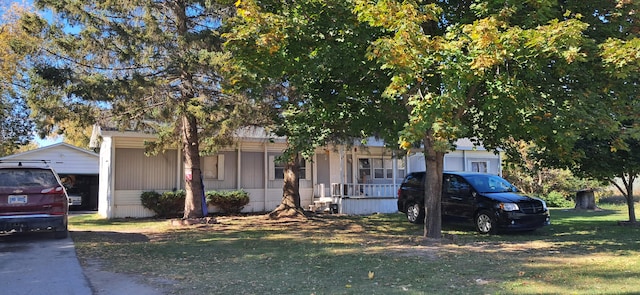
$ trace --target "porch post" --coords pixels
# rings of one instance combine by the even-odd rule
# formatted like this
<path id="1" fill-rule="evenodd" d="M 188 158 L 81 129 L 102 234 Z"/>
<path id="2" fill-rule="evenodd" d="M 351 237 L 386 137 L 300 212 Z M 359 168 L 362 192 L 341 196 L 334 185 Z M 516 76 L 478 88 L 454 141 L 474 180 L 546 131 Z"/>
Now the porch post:
<path id="1" fill-rule="evenodd" d="M 465 150 L 462 150 L 463 156 L 463 171 L 468 171 L 467 168 L 467 158 Z"/>
<path id="2" fill-rule="evenodd" d="M 397 180 L 396 180 L 398 172 L 398 162 L 397 155 L 395 151 L 392 151 L 392 185 L 393 183 L 392 195 L 393 197 L 393 190 L 395 190 L 396 186 Z"/>
<path id="3" fill-rule="evenodd" d="M 264 149 L 263 150 L 264 171 L 263 176 L 263 182 L 264 190 L 263 188 L 264 200 L 264 206 L 266 210 L 267 195 L 268 193 L 269 173 L 269 168 L 268 145 L 267 141 L 265 141 L 263 145 Z"/>
<path id="4" fill-rule="evenodd" d="M 239 190 L 241 189 L 242 185 L 242 181 L 241 174 L 242 176 L 241 165 L 241 157 L 242 147 L 242 143 L 239 143 L 237 149 L 237 165 L 236 170 L 237 174 L 236 189 Z"/>
<path id="5" fill-rule="evenodd" d="M 340 198 L 343 198 L 344 194 L 344 188 L 343 190 L 344 182 L 346 177 L 345 172 L 346 174 L 345 167 L 345 163 L 344 159 L 345 155 L 345 151 L 344 146 L 341 146 L 339 153 L 340 157 L 340 183 L 339 188 L 340 192 Z"/>

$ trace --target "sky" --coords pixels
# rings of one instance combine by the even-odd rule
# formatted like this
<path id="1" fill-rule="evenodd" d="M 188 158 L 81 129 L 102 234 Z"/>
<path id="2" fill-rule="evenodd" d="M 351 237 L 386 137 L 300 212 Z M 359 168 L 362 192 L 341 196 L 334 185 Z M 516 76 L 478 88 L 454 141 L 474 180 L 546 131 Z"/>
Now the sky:
<path id="1" fill-rule="evenodd" d="M 38 147 L 44 147 L 58 143 L 62 142 L 63 141 L 63 137 L 59 137 L 52 139 L 49 138 L 45 139 L 40 139 L 39 136 L 36 135 L 34 138 L 35 142 L 40 146 Z"/>

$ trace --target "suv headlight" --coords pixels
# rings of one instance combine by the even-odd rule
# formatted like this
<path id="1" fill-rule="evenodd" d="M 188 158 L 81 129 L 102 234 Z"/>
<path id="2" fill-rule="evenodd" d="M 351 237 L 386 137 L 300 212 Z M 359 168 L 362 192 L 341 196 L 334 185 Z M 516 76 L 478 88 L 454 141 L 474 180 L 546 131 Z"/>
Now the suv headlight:
<path id="1" fill-rule="evenodd" d="M 517 211 L 519 210 L 519 206 L 515 203 L 500 203 L 499 207 L 500 207 L 501 210 L 506 211 Z"/>

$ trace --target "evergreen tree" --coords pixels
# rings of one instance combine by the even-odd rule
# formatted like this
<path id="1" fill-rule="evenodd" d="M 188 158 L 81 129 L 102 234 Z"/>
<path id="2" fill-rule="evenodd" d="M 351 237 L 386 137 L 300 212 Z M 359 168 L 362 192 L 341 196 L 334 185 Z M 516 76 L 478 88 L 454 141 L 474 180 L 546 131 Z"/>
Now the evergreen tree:
<path id="1" fill-rule="evenodd" d="M 49 40 L 38 55 L 32 56 L 35 66 L 32 72 L 29 102 L 40 129 L 45 133 L 53 131 L 58 123 L 70 119 L 76 127 L 90 126 L 95 123 L 125 130 L 133 130 L 158 134 L 158 140 L 146 143 L 148 152 L 153 154 L 168 148 L 179 148 L 183 153 L 186 195 L 184 218 L 203 217 L 203 189 L 201 181 L 200 154 L 211 152 L 229 140 L 229 136 L 238 126 L 234 119 L 242 117 L 248 102 L 240 97 L 224 95 L 220 89 L 223 82 L 221 73 L 230 56 L 222 50 L 221 33 L 225 20 L 235 12 L 231 1 L 150 0 L 112 1 L 36 0 L 36 8 L 52 11 L 52 23 L 35 14 L 24 15 L 23 24 L 33 34 Z"/>

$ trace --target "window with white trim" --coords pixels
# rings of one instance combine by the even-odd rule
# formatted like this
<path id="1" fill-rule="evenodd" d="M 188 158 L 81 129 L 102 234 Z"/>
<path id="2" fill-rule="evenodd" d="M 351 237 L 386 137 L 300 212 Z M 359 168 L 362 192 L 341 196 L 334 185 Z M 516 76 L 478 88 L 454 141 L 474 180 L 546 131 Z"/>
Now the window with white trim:
<path id="1" fill-rule="evenodd" d="M 284 180 L 285 163 L 277 162 L 275 156 L 269 156 L 269 167 L 270 165 L 269 174 L 269 180 Z M 299 166 L 299 171 L 300 179 L 308 179 L 312 178 L 307 174 L 310 172 L 307 168 L 307 161 L 301 158 Z"/>
<path id="2" fill-rule="evenodd" d="M 361 183 L 365 183 L 373 178 L 374 179 L 393 179 L 393 163 L 394 159 L 371 158 L 360 158 L 359 161 L 359 178 Z M 397 159 L 397 173 L 396 178 L 404 178 L 405 174 L 405 164 L 403 159 Z"/>
<path id="3" fill-rule="evenodd" d="M 471 164 L 471 172 L 476 172 L 487 173 L 488 171 L 488 162 L 484 161 L 472 161 Z"/>
<path id="4" fill-rule="evenodd" d="M 224 155 L 217 155 L 213 156 L 209 156 L 203 157 L 203 167 L 202 171 L 203 175 L 203 179 L 208 180 L 224 180 Z"/>

